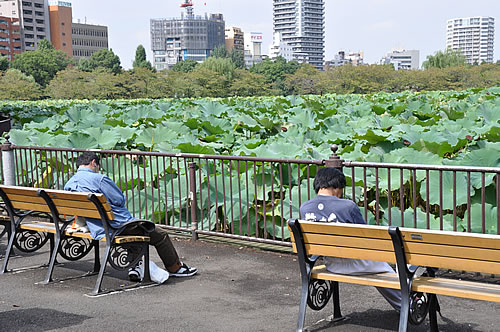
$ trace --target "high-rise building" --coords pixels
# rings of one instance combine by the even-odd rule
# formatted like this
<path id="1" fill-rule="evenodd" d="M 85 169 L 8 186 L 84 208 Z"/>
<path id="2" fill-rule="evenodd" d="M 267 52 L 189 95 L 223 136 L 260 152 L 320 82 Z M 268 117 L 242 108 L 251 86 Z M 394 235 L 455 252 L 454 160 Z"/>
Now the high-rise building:
<path id="1" fill-rule="evenodd" d="M 108 49 L 108 26 L 81 23 L 77 23 L 72 23 L 71 26 L 72 54 L 73 58 L 78 61 L 83 58 L 90 58 L 91 55 L 96 52 L 103 49 Z"/>
<path id="2" fill-rule="evenodd" d="M 73 57 L 72 42 L 72 7 L 71 3 L 57 0 L 50 0 L 49 3 L 50 33 L 50 39 L 53 46 L 57 49 L 64 51 L 68 57 Z"/>
<path id="3" fill-rule="evenodd" d="M 44 39 L 50 40 L 50 29 L 48 7 L 47 0 L 0 0 L 0 16 L 4 16 L 19 19 L 21 30 L 21 45 L 22 51 L 35 50 L 39 42 Z"/>
<path id="4" fill-rule="evenodd" d="M 468 64 L 492 63 L 494 50 L 494 27 L 495 23 L 493 17 L 480 17 L 471 17 L 451 19 L 447 21 L 446 49 L 459 50 L 465 55 Z"/>
<path id="5" fill-rule="evenodd" d="M 396 70 L 404 70 L 419 69 L 419 50 L 414 50 L 394 49 L 388 53 L 380 62 L 380 64 L 392 64 Z"/>
<path id="6" fill-rule="evenodd" d="M 10 61 L 14 60 L 16 54 L 20 54 L 22 50 L 21 49 L 21 35 L 19 22 L 17 18 L 4 17 L 0 16 L 0 56 L 7 56 Z"/>
<path id="7" fill-rule="evenodd" d="M 273 0 L 273 27 L 274 33 L 280 32 L 281 40 L 291 47 L 293 52 L 293 60 L 309 63 L 322 70 L 324 63 L 324 0 Z"/>
<path id="8" fill-rule="evenodd" d="M 244 35 L 241 29 L 237 27 L 226 27 L 225 30 L 225 45 L 228 52 L 230 52 L 234 49 L 243 53 L 244 51 Z"/>
<path id="9" fill-rule="evenodd" d="M 154 67 L 158 70 L 168 69 L 178 62 L 184 60 L 190 59 L 201 62 L 210 56 L 210 52 L 217 47 L 225 44 L 225 23 L 222 14 L 205 14 L 205 16 L 195 16 L 193 12 L 193 5 L 190 0 L 187 0 L 180 6 L 186 9 L 186 15 L 182 14 L 180 18 L 162 19 L 151 19 L 150 26 L 152 49 L 154 57 L 153 62 Z"/>
<path id="10" fill-rule="evenodd" d="M 279 32 L 275 32 L 273 36 L 273 43 L 270 45 L 269 50 L 269 59 L 270 57 L 273 61 L 274 60 L 278 57 L 282 57 L 286 60 L 289 61 L 293 60 L 293 51 L 292 47 L 281 38 L 281 33 Z"/>

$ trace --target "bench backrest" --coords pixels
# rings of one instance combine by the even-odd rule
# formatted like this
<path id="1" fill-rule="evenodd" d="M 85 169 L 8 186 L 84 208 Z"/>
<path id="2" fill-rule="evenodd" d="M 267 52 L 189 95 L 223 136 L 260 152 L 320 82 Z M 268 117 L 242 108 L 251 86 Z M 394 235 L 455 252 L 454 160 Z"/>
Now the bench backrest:
<path id="1" fill-rule="evenodd" d="M 399 228 L 407 262 L 407 264 L 428 266 L 433 267 L 496 274 L 500 274 L 500 236 L 496 235 L 475 234 L 467 233 Z"/>
<path id="2" fill-rule="evenodd" d="M 300 220 L 289 220 L 289 225 L 292 230 L 298 225 L 300 228 L 300 233 L 303 239 L 306 255 L 316 255 L 382 261 L 395 263 L 396 261 L 392 240 L 388 232 L 388 227 L 341 223 L 333 223 L 311 222 Z M 293 251 L 297 253 L 297 244 L 294 237 L 295 233 L 292 234 Z"/>
<path id="3" fill-rule="evenodd" d="M 102 219 L 94 203 L 89 200 L 88 193 L 73 192 L 60 190 L 43 189 L 51 198 L 60 214 L 68 216 L 77 216 L 91 218 Z M 15 209 L 51 213 L 50 209 L 44 199 L 38 195 L 39 188 L 0 185 L 0 189 L 6 194 Z M 109 220 L 113 220 L 114 216 L 110 206 L 103 194 L 94 194 L 99 200 L 103 206 L 106 214 Z"/>

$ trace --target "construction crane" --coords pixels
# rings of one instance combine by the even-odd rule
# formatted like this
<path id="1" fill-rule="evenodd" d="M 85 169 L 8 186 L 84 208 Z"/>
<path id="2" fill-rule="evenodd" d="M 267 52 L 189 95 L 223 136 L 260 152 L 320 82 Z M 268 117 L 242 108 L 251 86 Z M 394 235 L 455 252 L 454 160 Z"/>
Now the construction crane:
<path id="1" fill-rule="evenodd" d="M 183 3 L 179 6 L 186 9 L 187 15 L 189 17 L 193 17 L 194 15 L 193 7 L 193 3 L 192 0 L 184 0 L 184 3 Z"/>

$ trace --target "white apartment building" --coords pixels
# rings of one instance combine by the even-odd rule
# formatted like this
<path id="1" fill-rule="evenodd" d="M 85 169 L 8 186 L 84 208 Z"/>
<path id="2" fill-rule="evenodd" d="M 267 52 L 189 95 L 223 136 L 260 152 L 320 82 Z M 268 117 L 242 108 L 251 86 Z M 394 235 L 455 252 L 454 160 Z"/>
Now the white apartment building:
<path id="1" fill-rule="evenodd" d="M 277 32 L 275 32 L 273 38 L 273 43 L 270 45 L 269 50 L 269 58 L 273 60 L 274 60 L 279 56 L 283 57 L 285 60 L 289 61 L 293 60 L 293 51 L 292 47 L 288 45 L 285 41 L 283 41 L 281 37 L 281 33 Z"/>
<path id="2" fill-rule="evenodd" d="M 461 50 L 465 56 L 468 64 L 493 63 L 494 43 L 494 27 L 495 23 L 493 17 L 480 17 L 471 17 L 451 19 L 447 21 L 446 48 L 454 50 Z"/>
<path id="3" fill-rule="evenodd" d="M 44 39 L 50 40 L 50 28 L 48 6 L 48 0 L 0 0 L 0 16 L 15 18 L 19 20 L 21 28 L 21 45 L 22 51 L 35 50 L 39 42 Z"/>
<path id="4" fill-rule="evenodd" d="M 410 50 L 398 49 L 394 49 L 386 55 L 380 62 L 380 64 L 392 64 L 396 70 L 404 70 L 419 69 L 420 60 L 419 59 L 419 50 Z"/>
<path id="5" fill-rule="evenodd" d="M 293 59 L 302 63 L 305 62 L 313 65 L 323 71 L 324 59 L 324 0 L 273 0 L 273 29 L 274 33 L 280 33 L 281 39 L 291 47 L 293 52 Z"/>
<path id="6" fill-rule="evenodd" d="M 358 66 L 364 65 L 364 56 L 362 51 L 354 52 L 346 52 L 342 50 L 337 53 L 332 60 L 326 62 L 325 65 L 326 68 L 331 67 L 336 67 L 343 66 L 347 65 Z"/>

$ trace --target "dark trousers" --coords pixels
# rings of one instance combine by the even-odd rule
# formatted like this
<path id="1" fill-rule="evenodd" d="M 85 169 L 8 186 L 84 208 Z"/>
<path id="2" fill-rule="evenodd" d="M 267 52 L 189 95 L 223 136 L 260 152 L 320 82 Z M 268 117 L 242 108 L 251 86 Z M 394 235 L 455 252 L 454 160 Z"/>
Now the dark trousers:
<path id="1" fill-rule="evenodd" d="M 148 234 L 139 226 L 136 224 L 132 225 L 128 225 L 120 235 L 146 235 L 150 236 L 150 245 L 154 245 L 156 249 L 166 269 L 167 268 L 180 263 L 179 258 L 177 253 L 172 243 L 166 230 L 160 227 L 155 227 L 154 231 L 153 231 Z"/>

